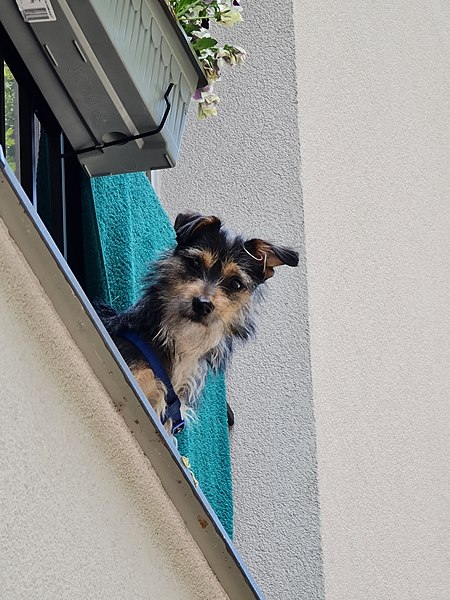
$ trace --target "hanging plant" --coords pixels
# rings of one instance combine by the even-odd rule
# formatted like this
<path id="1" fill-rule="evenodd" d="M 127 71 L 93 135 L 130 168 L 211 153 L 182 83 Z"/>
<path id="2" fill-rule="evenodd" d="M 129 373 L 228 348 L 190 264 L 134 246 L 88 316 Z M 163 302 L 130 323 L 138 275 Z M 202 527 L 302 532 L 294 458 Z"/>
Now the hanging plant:
<path id="1" fill-rule="evenodd" d="M 241 65 L 245 59 L 245 51 L 240 47 L 228 44 L 220 45 L 218 41 L 211 35 L 210 26 L 215 23 L 221 26 L 228 27 L 242 21 L 240 0 L 168 0 L 175 16 L 184 30 L 205 71 L 208 82 L 208 86 L 196 90 L 194 98 L 198 103 L 198 115 L 200 119 L 217 115 L 217 108 L 221 98 L 214 92 L 215 83 L 220 80 L 222 67 L 226 64 L 230 66 Z"/>

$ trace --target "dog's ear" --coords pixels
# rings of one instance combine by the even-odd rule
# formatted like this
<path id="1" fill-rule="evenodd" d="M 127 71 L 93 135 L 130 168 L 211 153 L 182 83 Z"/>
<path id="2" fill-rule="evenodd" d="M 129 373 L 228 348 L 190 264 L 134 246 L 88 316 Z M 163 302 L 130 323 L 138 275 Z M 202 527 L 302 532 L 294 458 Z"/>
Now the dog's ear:
<path id="1" fill-rule="evenodd" d="M 218 232 L 221 226 L 221 222 L 219 218 L 215 216 L 204 216 L 198 213 L 180 213 L 175 220 L 174 227 L 178 244 L 186 245 L 191 242 L 195 238 L 208 232 Z"/>
<path id="2" fill-rule="evenodd" d="M 261 266 L 264 270 L 264 278 L 265 280 L 273 276 L 275 267 L 282 265 L 286 265 L 294 267 L 298 265 L 299 259 L 298 252 L 288 247 L 274 245 L 266 241 L 259 239 L 253 239 L 244 243 L 244 246 L 248 253 L 256 260 L 261 263 Z"/>

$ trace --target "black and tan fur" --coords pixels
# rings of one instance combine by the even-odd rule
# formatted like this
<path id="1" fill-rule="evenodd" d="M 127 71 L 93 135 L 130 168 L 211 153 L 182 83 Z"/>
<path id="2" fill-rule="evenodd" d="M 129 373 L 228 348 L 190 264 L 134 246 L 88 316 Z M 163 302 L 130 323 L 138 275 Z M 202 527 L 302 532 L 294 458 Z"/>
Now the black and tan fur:
<path id="1" fill-rule="evenodd" d="M 143 296 L 128 310 L 119 314 L 107 307 L 100 308 L 100 316 L 159 417 L 165 412 L 165 387 L 155 376 L 134 346 L 116 335 L 123 327 L 133 329 L 153 347 L 159 356 L 181 401 L 183 409 L 189 408 L 202 386 L 208 364 L 216 371 L 224 368 L 232 351 L 235 340 L 247 340 L 254 331 L 254 305 L 259 298 L 262 284 L 273 275 L 274 269 L 281 265 L 297 266 L 299 256 L 294 250 L 257 239 L 246 240 L 224 228 L 218 217 L 190 213 L 178 215 L 174 225 L 177 238 L 177 246 L 154 264 L 147 278 Z"/>

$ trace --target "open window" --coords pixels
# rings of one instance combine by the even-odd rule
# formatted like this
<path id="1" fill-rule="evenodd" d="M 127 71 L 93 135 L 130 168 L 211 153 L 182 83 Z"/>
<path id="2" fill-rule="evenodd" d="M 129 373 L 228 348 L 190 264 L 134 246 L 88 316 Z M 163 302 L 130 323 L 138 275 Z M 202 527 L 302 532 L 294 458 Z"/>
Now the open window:
<path id="1" fill-rule="evenodd" d="M 172 226 L 143 173 L 132 173 L 110 177 L 88 178 L 86 164 L 74 152 L 74 142 L 67 124 L 68 112 L 59 113 L 52 94 L 56 89 L 50 81 L 35 79 L 37 64 L 42 58 L 42 51 L 35 47 L 33 55 L 25 54 L 26 47 L 20 51 L 20 37 L 5 26 L 12 14 L 20 32 L 23 27 L 29 32 L 37 30 L 39 23 L 26 23 L 18 11 L 16 3 L 12 0 L 8 4 L 10 12 L 2 12 L 0 26 L 0 144 L 7 149 L 7 160 L 68 265 L 90 300 L 102 300 L 114 304 L 116 308 L 125 308 L 135 301 L 136 288 L 148 263 L 154 256 L 148 251 L 157 252 L 174 241 Z M 230 460 L 224 381 L 221 379 L 207 388 L 206 396 L 214 398 L 220 418 L 220 433 L 222 442 L 201 439 L 200 427 L 184 448 L 211 503 L 231 536 L 233 521 Z M 136 189 L 142 192 L 145 185 L 144 198 L 140 198 L 142 214 L 146 215 L 149 227 L 144 241 L 137 250 L 131 245 L 138 236 L 143 240 L 142 221 L 137 220 L 133 234 L 120 226 L 133 221 L 125 216 L 120 224 L 119 205 L 123 207 L 123 199 L 128 197 L 130 207 L 136 208 Z M 123 269 L 123 263 L 116 258 L 126 255 L 128 243 L 130 256 L 139 257 L 129 268 Z M 106 237 L 114 230 L 119 232 L 120 248 L 114 248 Z M 116 284 L 108 288 L 114 272 L 124 294 L 119 297 Z M 48 52 L 45 57 L 46 68 L 55 75 Z M 143 7 L 143 3 L 123 0 L 123 5 L 135 4 Z M 119 148 L 121 155 L 128 155 L 129 144 L 125 151 L 123 146 Z M 120 169 L 127 172 L 127 165 L 121 162 Z M 99 152 L 105 159 L 113 154 Z M 233 414 L 229 411 L 229 423 Z"/>
<path id="2" fill-rule="evenodd" d="M 79 281 L 84 284 L 84 273 L 82 239 L 82 224 L 80 200 L 80 186 L 81 166 L 74 155 L 62 160 L 61 155 L 71 147 L 61 127 L 1 23 L 0 24 L 0 144 L 5 150 L 5 157 L 61 252 Z"/>

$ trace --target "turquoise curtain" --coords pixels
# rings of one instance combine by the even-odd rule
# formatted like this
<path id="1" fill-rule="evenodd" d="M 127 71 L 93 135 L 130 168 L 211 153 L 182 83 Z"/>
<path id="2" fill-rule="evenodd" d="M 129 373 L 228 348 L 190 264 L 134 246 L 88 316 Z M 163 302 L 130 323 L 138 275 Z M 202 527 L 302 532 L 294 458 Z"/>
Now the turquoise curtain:
<path id="1" fill-rule="evenodd" d="M 159 256 L 161 252 L 175 244 L 175 233 L 170 222 L 145 174 L 136 173 L 88 179 L 84 177 L 82 184 L 83 218 L 83 234 L 86 274 L 86 292 L 92 301 L 101 300 L 120 310 L 129 307 L 140 296 L 142 280 L 150 262 Z M 227 422 L 225 384 L 223 375 L 215 376 L 210 373 L 198 407 L 198 420 L 190 424 L 186 431 L 178 436 L 179 453 L 188 457 L 193 471 L 200 484 L 202 490 L 230 536 L 233 532 L 233 513 L 229 438 Z"/>

